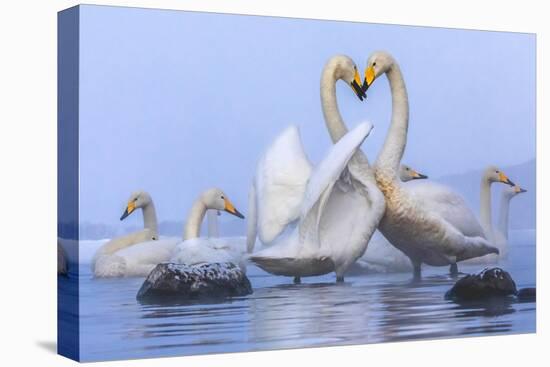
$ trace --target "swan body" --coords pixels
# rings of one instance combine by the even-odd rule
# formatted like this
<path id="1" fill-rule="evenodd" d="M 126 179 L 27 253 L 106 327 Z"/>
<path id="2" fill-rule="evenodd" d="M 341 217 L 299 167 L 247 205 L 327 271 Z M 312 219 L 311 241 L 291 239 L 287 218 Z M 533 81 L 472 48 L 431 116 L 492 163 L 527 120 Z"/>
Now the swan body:
<path id="1" fill-rule="evenodd" d="M 240 267 L 245 272 L 246 266 L 245 256 L 247 252 L 245 237 L 200 237 L 200 227 L 203 220 L 208 209 L 221 210 L 228 212 L 240 218 L 245 218 L 233 205 L 224 193 L 219 189 L 214 188 L 205 191 L 199 196 L 192 207 L 187 220 L 184 232 L 184 239 L 177 244 L 169 257 L 169 261 L 173 263 L 191 265 L 203 263 L 223 263 L 230 262 Z"/>
<path id="2" fill-rule="evenodd" d="M 385 74 L 389 81 L 392 97 L 392 115 L 390 127 L 383 146 L 375 164 L 376 180 L 386 200 L 386 210 L 379 224 L 379 229 L 390 242 L 410 258 L 414 266 L 415 276 L 420 276 L 420 267 L 422 263 L 436 266 L 453 265 L 458 261 L 481 256 L 491 253 L 498 253 L 498 249 L 490 244 L 483 232 L 479 232 L 479 226 L 473 225 L 473 214 L 446 188 L 423 189 L 411 190 L 402 185 L 397 174 L 400 162 L 406 146 L 409 113 L 406 86 L 397 62 L 387 52 L 376 52 L 368 59 L 363 88 L 365 92 L 379 75 Z M 429 196 L 419 195 L 421 190 Z M 459 206 L 455 209 L 451 208 L 455 204 Z"/>
<path id="3" fill-rule="evenodd" d="M 238 266 L 244 271 L 246 270 L 246 257 L 247 253 L 246 244 L 246 237 L 242 236 L 226 237 L 218 238 L 212 237 L 192 238 L 179 243 L 172 254 L 170 260 L 172 263 L 192 265 L 203 263 L 232 263 Z"/>
<path id="4" fill-rule="evenodd" d="M 364 255 L 350 269 L 349 273 L 356 274 L 376 272 L 377 273 L 400 272 L 407 272 L 412 270 L 412 265 L 408 257 L 402 252 L 390 244 L 387 240 L 377 229 L 369 242 L 368 248 Z M 402 164 L 399 170 L 399 174 L 401 182 L 407 182 L 427 178 L 427 176 L 418 172 L 409 166 Z"/>
<path id="5" fill-rule="evenodd" d="M 365 251 L 369 240 L 383 212 L 383 198 L 377 188 L 373 176 L 368 177 L 364 172 L 356 170 L 355 155 L 360 145 L 371 131 L 372 125 L 363 122 L 333 146 L 325 158 L 312 172 L 307 182 L 296 222 L 287 225 L 286 233 L 274 233 L 279 235 L 270 246 L 251 255 L 250 260 L 263 269 L 273 274 L 278 275 L 299 277 L 321 275 L 334 271 L 338 279 L 342 279 L 345 272 Z M 280 136 L 286 136 L 295 127 L 290 127 Z M 264 167 L 265 160 L 261 160 L 259 167 Z M 269 150 L 265 157 L 271 156 Z"/>
<path id="6" fill-rule="evenodd" d="M 157 264 L 168 259 L 170 254 L 167 249 L 172 249 L 178 242 L 178 238 L 164 238 L 160 240 L 158 235 L 156 211 L 151 197 L 146 191 L 136 191 L 130 197 L 125 210 L 120 219 L 124 220 L 138 208 L 142 209 L 144 224 L 144 229 L 112 239 L 97 250 L 92 261 L 92 271 L 95 277 L 118 277 L 145 276 Z"/>
<path id="7" fill-rule="evenodd" d="M 93 268 L 95 277 L 101 277 L 105 278 L 112 277 L 138 277 L 147 276 L 154 267 L 158 264 L 167 261 L 170 257 L 174 248 L 180 240 L 172 237 L 173 238 L 163 238 L 156 240 L 144 240 L 125 247 L 117 251 L 113 254 L 105 255 L 96 255 Z"/>
<path id="8" fill-rule="evenodd" d="M 421 184 L 408 186 L 406 188 L 407 195 L 422 203 L 424 209 L 432 213 L 435 213 L 447 222 L 454 226 L 459 232 L 466 236 L 473 237 L 486 237 L 485 233 L 472 210 L 468 206 L 463 197 L 446 186 L 431 182 L 426 182 Z"/>

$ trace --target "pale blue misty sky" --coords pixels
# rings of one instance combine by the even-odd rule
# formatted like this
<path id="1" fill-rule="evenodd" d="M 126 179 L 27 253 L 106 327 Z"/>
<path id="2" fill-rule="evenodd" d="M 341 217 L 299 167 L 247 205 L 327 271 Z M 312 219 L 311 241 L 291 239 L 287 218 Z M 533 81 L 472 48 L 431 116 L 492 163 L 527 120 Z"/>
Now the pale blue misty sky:
<path id="1" fill-rule="evenodd" d="M 330 146 L 321 111 L 319 93 L 320 73 L 326 61 L 334 54 L 349 54 L 363 71 L 369 53 L 381 49 L 391 52 L 400 64 L 407 84 L 410 101 L 410 128 L 404 161 L 435 177 L 481 168 L 491 163 L 503 166 L 523 162 L 535 157 L 535 35 L 324 21 L 92 6 L 83 6 L 81 10 L 80 51 L 80 180 L 81 220 L 116 224 L 131 191 L 142 189 L 149 191 L 155 200 L 160 220 L 183 220 L 192 201 L 203 189 L 214 186 L 222 188 L 241 211 L 246 212 L 248 190 L 258 157 L 276 135 L 291 123 L 299 126 L 306 152 L 313 162 L 318 162 Z M 368 101 L 361 103 L 348 86 L 341 82 L 337 89 L 341 111 L 349 127 L 368 119 L 376 128 L 362 148 L 373 161 L 380 148 L 390 119 L 391 100 L 386 78 L 377 81 L 368 91 Z M 128 218 L 129 223 L 138 224 L 142 218 Z"/>

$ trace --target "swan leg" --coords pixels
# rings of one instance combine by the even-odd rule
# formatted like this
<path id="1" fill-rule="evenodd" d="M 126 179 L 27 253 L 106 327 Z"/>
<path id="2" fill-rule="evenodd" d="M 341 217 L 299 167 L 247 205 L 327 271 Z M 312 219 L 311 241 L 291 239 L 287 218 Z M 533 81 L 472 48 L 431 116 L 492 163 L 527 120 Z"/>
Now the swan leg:
<path id="1" fill-rule="evenodd" d="M 299 276 L 295 276 L 293 280 L 294 284 L 301 284 L 301 278 Z"/>
<path id="2" fill-rule="evenodd" d="M 342 274 L 341 276 L 337 276 L 336 278 L 336 282 L 339 283 L 345 282 L 344 281 L 344 277 Z"/>
<path id="3" fill-rule="evenodd" d="M 450 274 L 452 277 L 456 277 L 458 274 L 458 267 L 456 263 L 452 263 L 450 266 Z"/>

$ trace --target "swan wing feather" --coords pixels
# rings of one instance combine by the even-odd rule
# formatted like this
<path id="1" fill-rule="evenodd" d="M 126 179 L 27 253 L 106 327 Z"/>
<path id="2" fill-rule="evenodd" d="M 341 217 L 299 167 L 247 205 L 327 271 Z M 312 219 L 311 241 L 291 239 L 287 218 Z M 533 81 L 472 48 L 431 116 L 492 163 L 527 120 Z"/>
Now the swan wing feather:
<path id="1" fill-rule="evenodd" d="M 295 126 L 290 126 L 277 137 L 259 161 L 254 183 L 255 201 L 256 226 L 260 240 L 265 244 L 272 242 L 286 227 L 290 223 L 294 221 L 299 217 L 300 209 L 307 183 L 313 167 L 305 154 L 300 138 L 299 129 Z M 253 248 L 252 236 L 247 247 Z M 249 227 L 249 234 L 253 234 Z"/>
<path id="2" fill-rule="evenodd" d="M 304 198 L 301 209 L 301 214 L 299 228 L 301 241 L 308 236 L 310 240 L 305 242 L 320 246 L 319 235 L 323 215 L 327 206 L 331 201 L 331 195 L 334 191 L 335 186 L 338 182 L 338 190 L 346 191 L 346 187 L 350 185 L 349 179 L 345 173 L 348 163 L 372 129 L 371 123 L 362 123 L 348 133 L 332 146 L 326 156 L 314 170 L 308 182 Z"/>

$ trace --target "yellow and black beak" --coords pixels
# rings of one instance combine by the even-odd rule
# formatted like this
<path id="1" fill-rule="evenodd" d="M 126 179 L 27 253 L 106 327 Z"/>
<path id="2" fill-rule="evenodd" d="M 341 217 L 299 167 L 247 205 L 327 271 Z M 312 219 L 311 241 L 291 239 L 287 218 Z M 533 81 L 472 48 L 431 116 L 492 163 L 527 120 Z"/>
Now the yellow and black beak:
<path id="1" fill-rule="evenodd" d="M 124 212 L 120 218 L 121 222 L 123 220 L 131 214 L 135 209 L 135 202 L 133 201 L 129 201 L 131 202 L 128 202 L 127 206 Z"/>
<path id="2" fill-rule="evenodd" d="M 224 210 L 227 212 L 240 218 L 243 219 L 245 218 L 243 214 L 241 214 L 227 198 L 224 198 L 225 205 Z"/>
<path id="3" fill-rule="evenodd" d="M 411 177 L 414 179 L 427 179 L 428 177 L 429 176 L 420 173 L 414 170 L 411 170 Z"/>
<path id="4" fill-rule="evenodd" d="M 515 186 L 515 185 L 503 172 L 499 172 L 499 181 L 503 183 L 507 184 L 511 186 Z"/>
<path id="5" fill-rule="evenodd" d="M 351 86 L 353 90 L 357 96 L 362 102 L 364 98 L 365 100 L 366 98 L 366 94 L 363 90 L 361 86 L 361 82 L 359 74 L 356 68 L 355 71 L 354 79 L 351 83 Z"/>
<path id="6" fill-rule="evenodd" d="M 374 68 L 372 65 L 366 68 L 365 75 L 364 81 L 362 85 L 362 89 L 365 93 L 372 84 L 375 78 L 375 73 Z"/>

